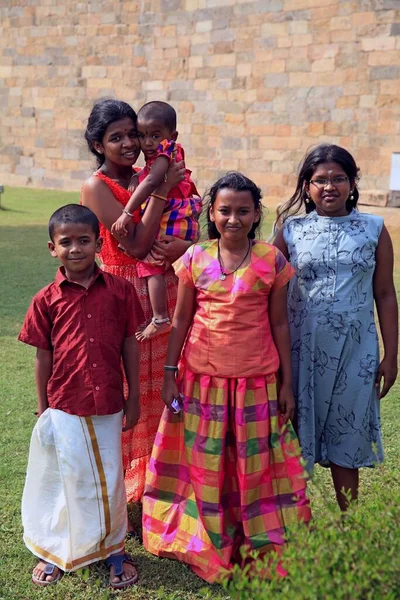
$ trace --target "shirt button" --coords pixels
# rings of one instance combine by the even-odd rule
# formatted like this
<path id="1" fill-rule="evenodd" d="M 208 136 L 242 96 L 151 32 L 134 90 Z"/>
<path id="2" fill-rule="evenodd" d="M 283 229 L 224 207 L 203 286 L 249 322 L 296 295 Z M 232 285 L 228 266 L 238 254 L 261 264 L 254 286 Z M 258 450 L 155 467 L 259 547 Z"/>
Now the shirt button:
<path id="1" fill-rule="evenodd" d="M 90 338 L 90 342 L 93 343 L 94 342 L 94 338 Z"/>
<path id="2" fill-rule="evenodd" d="M 101 387 L 97 386 L 95 387 L 96 391 L 99 391 L 101 389 L 99 388 Z"/>
<path id="3" fill-rule="evenodd" d="M 87 314 L 87 318 L 89 318 L 90 319 L 92 315 L 91 314 Z"/>
<path id="4" fill-rule="evenodd" d="M 98 366 L 96 365 L 98 364 L 94 363 L 91 365 L 95 368 Z"/>

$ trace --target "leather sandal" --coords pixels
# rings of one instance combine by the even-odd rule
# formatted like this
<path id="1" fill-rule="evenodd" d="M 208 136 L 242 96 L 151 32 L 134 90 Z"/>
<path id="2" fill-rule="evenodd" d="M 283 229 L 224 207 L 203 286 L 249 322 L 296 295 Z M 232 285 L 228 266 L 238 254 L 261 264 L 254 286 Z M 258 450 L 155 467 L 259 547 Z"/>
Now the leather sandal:
<path id="1" fill-rule="evenodd" d="M 114 577 L 121 577 L 124 573 L 123 567 L 123 563 L 125 562 L 135 567 L 134 563 L 130 554 L 124 553 L 125 554 L 113 555 L 109 556 L 106 560 L 106 565 L 109 569 L 112 565 L 114 568 Z M 135 575 L 129 579 L 123 581 L 117 582 L 112 582 L 110 577 L 109 583 L 111 588 L 116 589 L 122 589 L 131 585 L 137 582 L 138 578 L 137 570 Z"/>

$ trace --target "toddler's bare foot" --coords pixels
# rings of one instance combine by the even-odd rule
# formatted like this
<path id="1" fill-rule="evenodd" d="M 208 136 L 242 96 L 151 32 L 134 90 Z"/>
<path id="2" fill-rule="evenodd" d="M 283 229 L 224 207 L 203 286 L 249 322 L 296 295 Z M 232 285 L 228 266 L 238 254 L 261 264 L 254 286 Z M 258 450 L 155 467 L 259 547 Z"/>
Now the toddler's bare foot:
<path id="1" fill-rule="evenodd" d="M 168 317 L 160 319 L 153 317 L 150 323 L 146 327 L 140 326 L 137 331 L 135 335 L 137 340 L 141 342 L 147 340 L 151 339 L 161 334 L 165 333 L 169 331 L 171 327 L 171 322 Z"/>

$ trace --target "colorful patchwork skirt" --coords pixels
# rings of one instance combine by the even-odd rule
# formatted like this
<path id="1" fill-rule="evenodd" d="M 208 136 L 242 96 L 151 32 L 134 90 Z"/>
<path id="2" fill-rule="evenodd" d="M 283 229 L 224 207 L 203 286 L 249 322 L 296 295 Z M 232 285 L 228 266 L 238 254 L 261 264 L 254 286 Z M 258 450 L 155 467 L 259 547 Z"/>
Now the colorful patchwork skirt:
<path id="1" fill-rule="evenodd" d="M 177 559 L 190 565 L 197 575 L 210 583 L 218 581 L 228 575 L 234 563 L 240 561 L 244 553 L 254 549 L 261 554 L 281 550 L 288 526 L 300 521 L 308 522 L 311 517 L 298 441 L 291 424 L 284 425 L 278 410 L 275 376 L 229 379 L 196 374 L 186 369 L 182 376 L 183 409 L 177 416 L 167 409 L 163 412 L 148 469 L 143 504 L 143 525 L 144 547 L 155 555 Z"/>

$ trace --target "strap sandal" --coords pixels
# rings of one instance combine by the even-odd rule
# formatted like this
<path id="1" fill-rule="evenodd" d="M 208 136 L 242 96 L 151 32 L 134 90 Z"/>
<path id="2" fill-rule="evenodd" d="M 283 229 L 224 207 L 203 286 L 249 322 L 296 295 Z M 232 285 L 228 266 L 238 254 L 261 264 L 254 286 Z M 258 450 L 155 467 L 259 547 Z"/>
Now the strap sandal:
<path id="1" fill-rule="evenodd" d="M 114 568 L 114 577 L 121 577 L 124 573 L 123 567 L 123 563 L 125 562 L 135 567 L 134 563 L 130 554 L 124 553 L 125 554 L 113 555 L 109 556 L 106 560 L 106 565 L 109 569 L 112 565 Z M 116 589 L 122 589 L 131 585 L 137 582 L 138 578 L 138 574 L 135 568 L 135 574 L 129 579 L 123 581 L 117 582 L 112 582 L 110 577 L 109 583 L 111 588 Z"/>
<path id="2" fill-rule="evenodd" d="M 43 587 L 57 583 L 61 578 L 63 576 L 63 572 L 60 568 L 55 565 L 51 563 L 46 563 L 43 572 L 46 576 L 53 576 L 55 569 L 58 569 L 58 573 L 56 577 L 51 581 L 38 579 L 33 573 L 32 575 L 32 582 L 36 585 Z M 40 561 L 44 563 L 46 561 Z"/>

